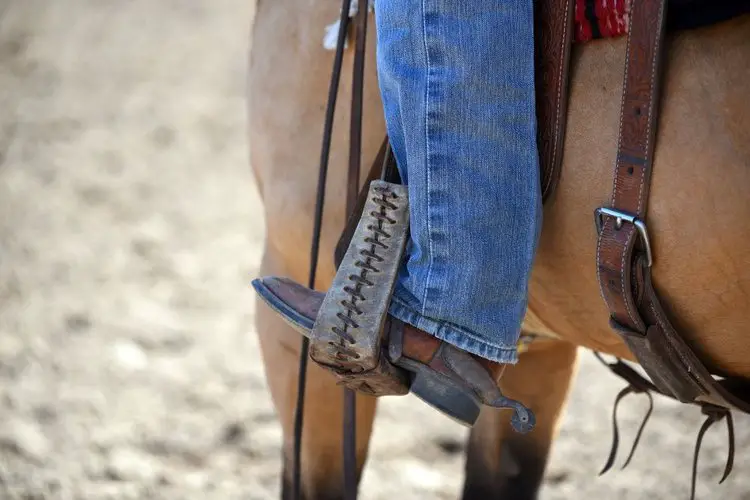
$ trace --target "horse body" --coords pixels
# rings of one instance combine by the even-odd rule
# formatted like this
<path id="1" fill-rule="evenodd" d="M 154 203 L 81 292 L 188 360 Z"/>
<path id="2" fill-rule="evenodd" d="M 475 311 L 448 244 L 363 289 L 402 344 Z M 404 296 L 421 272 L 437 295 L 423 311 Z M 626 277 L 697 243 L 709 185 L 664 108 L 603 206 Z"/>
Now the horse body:
<path id="1" fill-rule="evenodd" d="M 671 318 L 708 367 L 722 373 L 750 378 L 750 306 L 750 239 L 745 225 L 750 218 L 750 198 L 743 192 L 750 183 L 750 100 L 745 96 L 750 73 L 750 15 L 669 37 L 654 169 L 647 222 L 655 255 L 654 280 Z M 528 313 L 523 330 L 553 339 L 533 344 L 519 364 L 508 369 L 501 383 L 504 392 L 534 408 L 538 421 L 536 430 L 525 437 L 509 432 L 505 412 L 484 412 L 471 434 L 464 498 L 482 498 L 487 495 L 534 499 L 575 369 L 577 345 L 633 360 L 632 355 L 611 328 L 596 277 L 596 238 L 593 211 L 609 202 L 617 144 L 625 39 L 595 41 L 573 48 L 567 132 L 561 180 L 553 197 L 545 206 L 543 230 L 531 282 Z M 260 0 L 256 12 L 250 69 L 250 133 L 252 166 L 264 201 L 267 235 L 261 275 L 284 275 L 303 283 L 306 278 L 324 110 L 332 55 L 322 47 L 323 27 L 337 17 L 337 2 L 316 3 L 299 0 Z M 303 482 L 306 499 L 341 497 L 341 390 L 330 375 L 311 363 L 309 371 L 303 451 Z M 257 323 L 271 393 L 282 422 L 287 456 L 291 446 L 300 337 L 262 305 L 257 312 Z M 325 290 L 334 273 L 332 252 L 343 227 L 350 86 L 346 77 L 341 85 L 330 167 L 317 286 Z M 369 36 L 364 109 L 363 164 L 373 160 L 383 136 L 384 124 L 376 78 L 373 35 Z M 358 396 L 358 455 L 360 467 L 366 455 L 375 406 L 374 399 Z M 351 74 L 352 51 L 344 59 L 344 75 Z M 507 472 L 509 455 L 522 473 Z"/>
<path id="2" fill-rule="evenodd" d="M 745 222 L 750 214 L 750 199 L 742 193 L 750 180 L 750 106 L 745 96 L 750 69 L 746 59 L 750 52 L 750 23 L 747 17 L 670 38 L 666 51 L 668 60 L 662 93 L 660 117 L 647 223 L 655 256 L 653 274 L 656 288 L 666 299 L 671 317 L 709 366 L 725 373 L 746 377 L 750 374 L 749 344 L 746 333 L 750 324 L 750 253 L 750 236 Z M 568 129 L 561 180 L 556 197 L 545 207 L 545 220 L 530 289 L 530 316 L 538 319 L 550 332 L 576 344 L 627 358 L 633 358 L 608 323 L 608 310 L 601 299 L 596 274 L 596 239 L 593 210 L 608 204 L 612 190 L 612 171 L 617 144 L 625 39 L 589 43 L 574 50 L 568 114 Z"/>

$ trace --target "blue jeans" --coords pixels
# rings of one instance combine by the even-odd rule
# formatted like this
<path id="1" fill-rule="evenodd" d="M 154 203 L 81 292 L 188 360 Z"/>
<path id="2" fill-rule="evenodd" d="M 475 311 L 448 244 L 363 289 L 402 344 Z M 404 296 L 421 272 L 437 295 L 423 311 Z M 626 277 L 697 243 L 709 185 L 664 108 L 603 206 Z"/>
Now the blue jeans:
<path id="1" fill-rule="evenodd" d="M 536 134 L 534 75 L 533 0 L 376 0 L 377 64 L 388 132 L 402 178 L 408 186 L 411 208 L 409 253 L 398 278 L 390 311 L 396 317 L 459 348 L 496 362 L 516 363 L 516 346 L 527 304 L 529 278 L 541 226 L 542 212 Z"/>

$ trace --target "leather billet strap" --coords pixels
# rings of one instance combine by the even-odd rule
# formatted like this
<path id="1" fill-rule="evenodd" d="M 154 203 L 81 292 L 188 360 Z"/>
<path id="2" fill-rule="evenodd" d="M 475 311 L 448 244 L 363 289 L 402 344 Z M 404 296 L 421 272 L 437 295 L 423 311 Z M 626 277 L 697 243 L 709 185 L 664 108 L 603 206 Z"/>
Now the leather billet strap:
<path id="1" fill-rule="evenodd" d="M 750 407 L 714 379 L 708 370 L 685 342 L 669 321 L 651 282 L 652 251 L 646 221 L 647 206 L 655 145 L 662 55 L 664 51 L 666 0 L 632 0 L 620 123 L 619 141 L 614 176 L 614 185 L 610 206 L 596 210 L 596 220 L 599 233 L 597 245 L 597 271 L 601 292 L 610 312 L 612 327 L 619 333 L 660 392 L 687 403 L 708 404 L 747 411 Z"/>
<path id="2" fill-rule="evenodd" d="M 659 92 L 660 61 L 664 41 L 666 0 L 633 0 L 627 44 L 625 77 L 621 107 L 619 139 L 614 176 L 614 184 L 610 209 L 597 210 L 597 220 L 600 231 L 597 250 L 598 276 L 602 294 L 616 323 L 639 332 L 645 332 L 646 327 L 635 305 L 632 278 L 633 254 L 637 243 L 651 256 L 645 219 L 652 168 Z"/>
<path id="3" fill-rule="evenodd" d="M 357 189 L 360 173 L 363 114 L 364 86 L 364 70 L 366 54 L 366 39 L 369 9 L 367 0 L 358 0 L 358 10 L 355 21 L 355 51 L 352 78 L 352 89 L 350 117 L 349 156 L 347 175 L 347 186 L 346 209 L 348 215 L 355 211 L 358 202 Z M 346 500 L 355 500 L 357 496 L 356 409 L 356 395 L 352 389 L 344 388 L 344 413 L 342 434 L 343 440 L 344 475 L 343 473 L 344 493 Z M 344 24 L 340 24 L 340 29 L 345 30 Z"/>

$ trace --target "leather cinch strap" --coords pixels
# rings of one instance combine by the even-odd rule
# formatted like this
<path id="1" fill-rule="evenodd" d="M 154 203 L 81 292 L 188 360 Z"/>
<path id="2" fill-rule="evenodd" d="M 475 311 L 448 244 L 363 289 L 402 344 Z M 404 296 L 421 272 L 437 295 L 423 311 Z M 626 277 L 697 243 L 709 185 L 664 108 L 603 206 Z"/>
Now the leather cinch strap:
<path id="1" fill-rule="evenodd" d="M 617 403 L 628 394 L 657 392 L 683 402 L 700 406 L 707 418 L 699 433 L 694 452 L 690 500 L 694 499 L 698 456 L 704 433 L 714 423 L 726 417 L 729 445 L 728 456 L 722 482 L 732 470 L 734 453 L 734 435 L 731 410 L 750 411 L 747 385 L 739 379 L 716 380 L 671 324 L 652 284 L 651 277 L 653 258 L 646 218 L 656 136 L 660 80 L 665 39 L 666 0 L 632 0 L 620 121 L 619 139 L 610 207 L 597 208 L 595 218 L 598 232 L 597 251 L 597 275 L 602 295 L 609 309 L 611 326 L 623 339 L 650 378 L 651 383 L 621 361 L 605 365 L 630 384 L 617 397 L 613 414 L 613 446 L 602 474 L 613 465 L 619 442 L 616 417 Z M 631 459 L 651 410 L 648 411 L 625 465 Z"/>
<path id="2" fill-rule="evenodd" d="M 646 220 L 647 206 L 655 145 L 662 55 L 664 51 L 666 0 L 633 0 L 632 4 L 620 122 L 619 141 L 614 176 L 614 184 L 610 206 L 598 209 L 595 215 L 599 235 L 597 245 L 597 273 L 602 295 L 609 309 L 612 327 L 619 333 L 660 392 L 687 403 L 708 404 L 730 409 L 735 408 L 748 412 L 750 406 L 730 392 L 714 378 L 670 323 L 651 282 L 652 251 Z"/>

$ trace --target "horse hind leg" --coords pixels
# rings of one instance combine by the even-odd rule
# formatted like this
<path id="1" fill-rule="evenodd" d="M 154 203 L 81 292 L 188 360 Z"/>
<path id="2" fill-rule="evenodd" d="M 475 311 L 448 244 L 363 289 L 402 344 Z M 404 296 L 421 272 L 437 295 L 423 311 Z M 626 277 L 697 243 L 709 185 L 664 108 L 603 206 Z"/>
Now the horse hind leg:
<path id="1" fill-rule="evenodd" d="M 534 410 L 538 422 L 532 432 L 523 435 L 513 432 L 510 426 L 510 412 L 485 409 L 470 434 L 466 462 L 466 476 L 462 500 L 485 500 L 490 498 L 520 500 L 531 500 L 536 499 L 544 474 L 552 442 L 557 433 L 559 420 L 566 402 L 576 366 L 577 351 L 575 346 L 566 342 L 545 340 L 533 343 L 528 352 L 522 354 L 518 364 L 507 369 L 501 380 L 501 388 L 507 396 L 522 401 Z"/>

